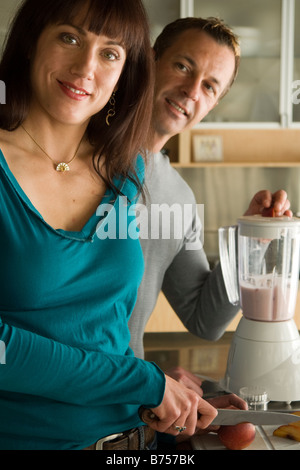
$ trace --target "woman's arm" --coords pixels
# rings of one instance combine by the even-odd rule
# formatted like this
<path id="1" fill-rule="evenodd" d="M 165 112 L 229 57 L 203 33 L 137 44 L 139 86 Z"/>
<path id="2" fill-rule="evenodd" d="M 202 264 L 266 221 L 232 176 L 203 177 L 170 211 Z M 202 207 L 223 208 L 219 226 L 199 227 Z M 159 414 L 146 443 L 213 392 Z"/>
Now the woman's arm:
<path id="1" fill-rule="evenodd" d="M 144 361 L 131 356 L 108 355 L 101 352 L 86 350 L 72 347 L 39 335 L 32 332 L 4 324 L 0 321 L 0 340 L 4 342 L 6 353 L 6 364 L 0 364 L 0 390 L 15 392 L 34 395 L 72 404 L 93 405 L 121 403 L 126 404 L 142 404 L 148 407 L 158 406 L 163 398 L 165 385 L 165 376 L 155 364 Z"/>

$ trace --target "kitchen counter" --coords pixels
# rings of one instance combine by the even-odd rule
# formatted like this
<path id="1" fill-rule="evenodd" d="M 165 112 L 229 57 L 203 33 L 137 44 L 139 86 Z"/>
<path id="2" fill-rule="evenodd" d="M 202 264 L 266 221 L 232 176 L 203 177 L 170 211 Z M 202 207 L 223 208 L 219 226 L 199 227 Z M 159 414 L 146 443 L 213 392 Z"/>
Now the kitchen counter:
<path id="1" fill-rule="evenodd" d="M 172 333 L 145 333 L 144 340 L 145 358 L 149 361 L 153 361 L 165 371 L 172 367 L 180 366 L 196 374 L 206 375 L 215 380 L 221 379 L 225 373 L 228 353 L 231 342 L 233 336 L 233 332 L 225 332 L 222 338 L 215 342 L 203 340 L 187 332 L 176 332 Z"/>
<path id="2" fill-rule="evenodd" d="M 233 332 L 226 332 L 222 338 L 215 342 L 212 342 L 200 339 L 187 332 L 180 333 L 145 333 L 144 339 L 145 359 L 149 361 L 153 361 L 164 371 L 176 366 L 180 366 L 200 376 L 203 380 L 204 397 L 208 398 L 223 393 L 218 386 L 218 381 L 224 377 L 227 363 L 227 358 L 231 342 L 233 336 Z M 279 426 L 266 426 L 262 427 L 257 427 L 256 437 L 254 442 L 246 450 L 300 450 L 300 443 L 286 438 L 281 438 L 273 436 L 273 431 Z M 194 437 L 191 443 L 194 450 L 226 450 L 214 432 L 208 434 Z M 292 411 L 300 409 L 300 404 L 298 401 L 295 406 L 287 405 L 270 404 L 269 409 L 274 410 L 281 410 Z"/>
<path id="3" fill-rule="evenodd" d="M 276 450 L 300 450 L 300 442 L 295 441 L 290 439 L 273 436 L 273 431 L 279 426 L 257 426 L 255 439 L 251 445 L 243 450 L 255 451 L 255 450 L 259 451 Z M 209 433 L 202 436 L 196 436 L 192 438 L 191 445 L 194 450 L 226 450 L 215 433 Z"/>

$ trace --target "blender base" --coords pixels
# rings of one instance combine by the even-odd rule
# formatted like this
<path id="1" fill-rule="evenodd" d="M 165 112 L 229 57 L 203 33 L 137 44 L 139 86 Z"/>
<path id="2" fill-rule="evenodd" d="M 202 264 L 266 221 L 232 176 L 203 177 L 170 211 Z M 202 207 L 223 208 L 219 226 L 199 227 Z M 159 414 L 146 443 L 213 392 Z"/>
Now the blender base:
<path id="1" fill-rule="evenodd" d="M 267 393 L 269 402 L 280 402 L 287 404 L 300 401 L 300 337 L 295 322 L 291 320 L 280 322 L 261 322 L 250 320 L 242 317 L 233 338 L 229 352 L 226 373 L 220 384 L 226 391 L 238 394 L 242 387 L 258 386 L 264 388 Z"/>

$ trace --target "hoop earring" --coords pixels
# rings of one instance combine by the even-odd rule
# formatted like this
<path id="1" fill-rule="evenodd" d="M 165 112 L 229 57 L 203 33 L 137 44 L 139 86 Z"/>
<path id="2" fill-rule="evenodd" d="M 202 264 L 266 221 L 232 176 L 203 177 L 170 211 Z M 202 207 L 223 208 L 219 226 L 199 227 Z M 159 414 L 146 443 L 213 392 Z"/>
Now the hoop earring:
<path id="1" fill-rule="evenodd" d="M 111 107 L 108 111 L 106 118 L 106 122 L 107 126 L 110 126 L 109 119 L 114 116 L 115 116 L 116 113 L 115 108 L 116 101 L 115 98 L 115 92 L 114 92 L 111 97 L 109 101 L 109 103 Z"/>

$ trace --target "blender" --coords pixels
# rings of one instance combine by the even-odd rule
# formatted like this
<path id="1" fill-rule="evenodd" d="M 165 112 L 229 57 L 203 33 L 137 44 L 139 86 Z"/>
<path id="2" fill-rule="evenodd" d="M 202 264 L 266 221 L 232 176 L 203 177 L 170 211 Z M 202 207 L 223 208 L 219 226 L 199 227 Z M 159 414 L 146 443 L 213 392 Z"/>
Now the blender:
<path id="1" fill-rule="evenodd" d="M 293 319 L 297 297 L 299 278 L 300 232 L 300 219 L 285 216 L 281 217 L 266 217 L 255 215 L 238 218 L 237 226 L 223 227 L 219 229 L 219 239 L 220 261 L 226 288 L 230 302 L 235 305 L 240 304 L 243 315 L 234 334 L 228 356 L 226 372 L 221 384 L 225 390 L 238 394 L 243 387 L 264 389 L 270 401 L 291 403 L 300 400 L 300 339 L 298 330 Z"/>

